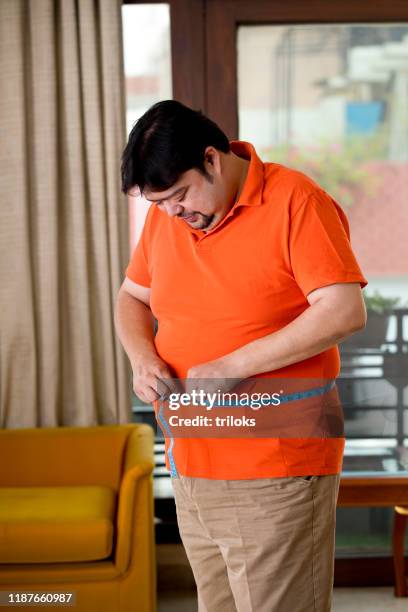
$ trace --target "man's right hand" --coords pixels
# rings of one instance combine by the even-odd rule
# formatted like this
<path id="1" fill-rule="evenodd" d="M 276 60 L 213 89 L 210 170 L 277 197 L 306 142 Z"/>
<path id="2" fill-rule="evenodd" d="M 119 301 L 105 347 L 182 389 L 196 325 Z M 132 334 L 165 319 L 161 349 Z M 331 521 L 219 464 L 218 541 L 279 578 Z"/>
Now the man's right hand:
<path id="1" fill-rule="evenodd" d="M 153 328 L 154 320 L 150 305 L 150 288 L 139 285 L 126 277 L 123 282 L 118 295 L 115 311 L 115 322 L 118 335 L 130 360 L 133 373 L 133 389 L 136 395 L 145 403 L 151 403 L 161 397 L 165 397 L 172 392 L 176 392 L 178 386 L 170 367 L 159 357 L 155 349 Z"/>
<path id="2" fill-rule="evenodd" d="M 133 391 L 144 403 L 151 403 L 161 397 L 167 397 L 170 393 L 178 391 L 177 383 L 174 379 L 169 367 L 166 363 L 157 356 L 150 355 L 140 359 L 135 363 L 132 363 L 133 379 Z"/>

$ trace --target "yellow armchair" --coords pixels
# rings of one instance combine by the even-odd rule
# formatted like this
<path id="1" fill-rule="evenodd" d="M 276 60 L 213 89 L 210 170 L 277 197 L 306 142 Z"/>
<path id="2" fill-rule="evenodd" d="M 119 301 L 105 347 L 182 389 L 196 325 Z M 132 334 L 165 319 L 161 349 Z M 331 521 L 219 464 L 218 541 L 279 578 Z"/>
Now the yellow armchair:
<path id="1" fill-rule="evenodd" d="M 152 427 L 144 424 L 126 424 L 85 427 L 67 427 L 0 430 L 0 592 L 25 593 L 76 593 L 74 607 L 77 612 L 154 612 L 156 608 L 156 584 L 152 472 L 154 464 L 153 446 L 154 438 Z M 15 605 L 0 608 L 4 610 L 15 609 Z"/>

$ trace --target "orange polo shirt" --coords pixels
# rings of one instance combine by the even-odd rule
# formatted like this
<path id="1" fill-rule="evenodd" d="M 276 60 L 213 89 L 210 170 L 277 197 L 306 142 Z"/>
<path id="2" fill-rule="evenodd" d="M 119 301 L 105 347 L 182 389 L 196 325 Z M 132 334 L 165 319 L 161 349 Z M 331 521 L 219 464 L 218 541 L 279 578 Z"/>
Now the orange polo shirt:
<path id="1" fill-rule="evenodd" d="M 340 205 L 313 180 L 300 172 L 277 163 L 263 163 L 250 143 L 242 141 L 231 141 L 231 151 L 250 161 L 247 176 L 240 195 L 227 215 L 211 231 L 194 230 L 178 217 L 170 217 L 153 204 L 149 210 L 141 237 L 126 270 L 126 276 L 135 283 L 151 288 L 151 309 L 158 322 L 155 344 L 158 355 L 170 366 L 178 378 L 185 378 L 191 366 L 216 359 L 252 341 L 282 328 L 310 307 L 305 296 L 314 289 L 335 283 L 358 282 L 362 288 L 367 284 L 351 248 L 348 220 Z M 289 438 L 180 438 L 166 440 L 166 465 L 173 475 L 226 479 L 238 479 L 337 473 L 341 471 L 345 437 Z M 335 379 L 340 371 L 339 349 L 334 346 L 316 356 L 274 371 L 261 374 L 261 377 Z"/>

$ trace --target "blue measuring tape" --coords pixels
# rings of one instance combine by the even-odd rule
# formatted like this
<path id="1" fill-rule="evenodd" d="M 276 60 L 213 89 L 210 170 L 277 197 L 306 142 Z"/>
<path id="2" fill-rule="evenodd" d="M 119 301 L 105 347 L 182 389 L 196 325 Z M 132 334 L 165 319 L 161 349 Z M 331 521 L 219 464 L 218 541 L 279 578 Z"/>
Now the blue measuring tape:
<path id="1" fill-rule="evenodd" d="M 322 395 L 330 391 L 336 385 L 336 379 L 332 379 L 327 385 L 310 389 L 306 391 L 284 395 L 280 397 L 280 403 L 285 403 L 298 400 Z M 158 419 L 162 424 L 170 440 L 169 446 L 167 451 L 170 467 L 170 473 L 171 477 L 179 477 L 173 454 L 174 443 L 175 443 L 173 435 L 169 425 L 164 416 L 163 411 L 163 404 L 161 404 L 158 415 Z M 224 405 L 212 406 L 215 407 L 225 407 Z M 238 403 L 234 405 L 244 407 Z M 229 404 L 228 407 L 233 407 L 233 404 Z"/>

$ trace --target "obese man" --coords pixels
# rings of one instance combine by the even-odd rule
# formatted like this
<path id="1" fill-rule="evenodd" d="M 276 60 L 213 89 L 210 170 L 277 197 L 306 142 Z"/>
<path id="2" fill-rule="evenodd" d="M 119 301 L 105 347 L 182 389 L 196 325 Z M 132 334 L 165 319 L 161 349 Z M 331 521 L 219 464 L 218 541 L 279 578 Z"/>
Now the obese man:
<path id="1" fill-rule="evenodd" d="M 331 606 L 334 560 L 335 514 L 345 439 L 339 410 L 334 417 L 335 426 L 318 435 L 306 435 L 311 393 L 322 402 L 338 391 L 330 384 L 310 385 L 310 380 L 335 381 L 340 369 L 338 343 L 365 326 L 366 313 L 361 289 L 367 284 L 351 248 L 348 220 L 340 205 L 313 180 L 297 170 L 275 163 L 262 163 L 252 143 L 229 139 L 208 116 L 169 99 L 153 105 L 134 125 L 122 157 L 122 190 L 129 195 L 139 190 L 151 203 L 139 243 L 133 252 L 116 302 L 115 327 L 132 366 L 134 391 L 142 401 L 153 403 L 157 414 L 159 399 L 177 391 L 177 381 L 205 381 L 217 391 L 231 390 L 231 380 L 296 381 L 296 394 L 286 394 L 286 409 L 291 411 L 296 427 L 268 436 L 185 436 L 166 438 L 166 464 L 171 474 L 180 534 L 196 580 L 199 612 L 327 612 Z M 159 328 L 154 335 L 154 318 Z"/>

